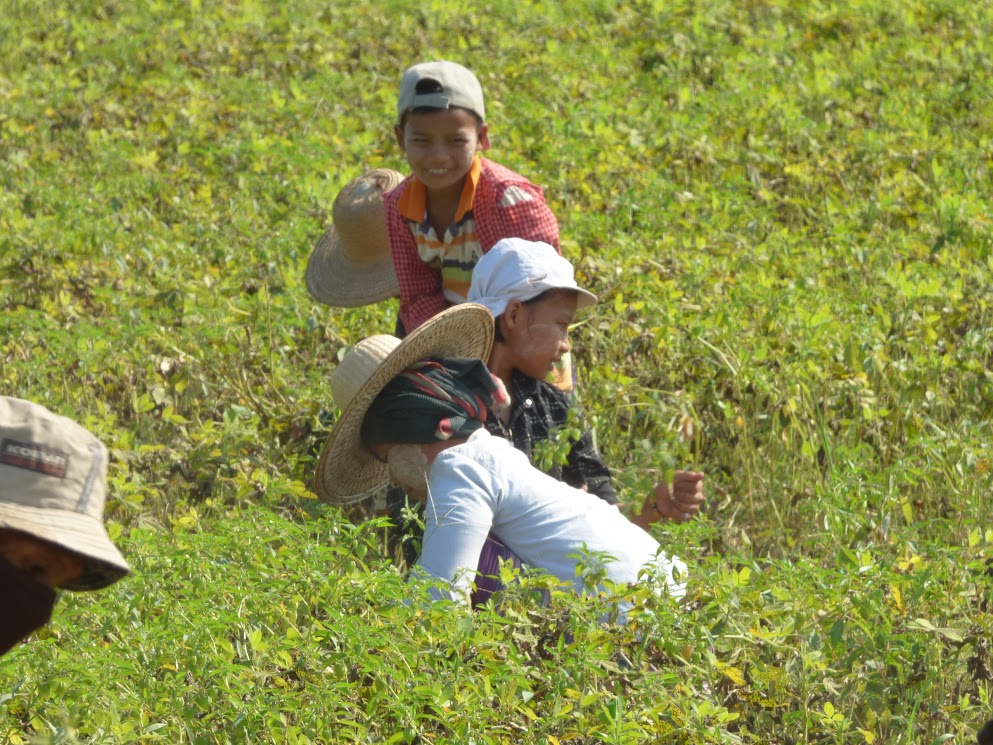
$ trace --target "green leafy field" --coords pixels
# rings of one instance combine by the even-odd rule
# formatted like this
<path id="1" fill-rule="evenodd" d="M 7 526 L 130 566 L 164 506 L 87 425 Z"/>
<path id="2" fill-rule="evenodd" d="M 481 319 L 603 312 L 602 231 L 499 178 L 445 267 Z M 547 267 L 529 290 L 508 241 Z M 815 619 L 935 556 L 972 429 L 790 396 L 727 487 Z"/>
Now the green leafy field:
<path id="1" fill-rule="evenodd" d="M 52 625 L 0 661 L 0 743 L 970 743 L 993 706 L 993 507 L 993 207 L 993 8 L 957 0 L 522 2 L 71 2 L 0 0 L 0 388 L 79 419 L 112 448 L 110 526 L 136 573 L 102 594 L 63 596 Z M 574 336 L 583 405 L 624 497 L 634 501 L 674 466 L 705 469 L 710 500 L 700 521 L 656 529 L 661 542 L 693 566 L 688 603 L 679 607 L 647 598 L 631 627 L 600 629 L 597 604 L 557 594 L 547 609 L 532 602 L 533 577 L 509 592 L 501 614 L 416 604 L 386 546 L 384 525 L 317 503 L 308 487 L 331 407 L 325 381 L 343 347 L 394 326 L 396 304 L 342 312 L 312 302 L 302 272 L 340 186 L 369 166 L 405 168 L 391 131 L 398 74 L 412 62 L 439 57 L 462 61 L 478 73 L 487 95 L 493 158 L 542 184 L 561 225 L 564 251 L 602 302 L 583 316 Z"/>

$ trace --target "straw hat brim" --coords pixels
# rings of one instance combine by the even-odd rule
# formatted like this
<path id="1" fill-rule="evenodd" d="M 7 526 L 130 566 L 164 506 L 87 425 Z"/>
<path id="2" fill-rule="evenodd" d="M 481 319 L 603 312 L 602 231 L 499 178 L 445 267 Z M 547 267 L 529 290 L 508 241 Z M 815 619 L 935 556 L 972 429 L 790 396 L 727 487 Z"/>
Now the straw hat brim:
<path id="1" fill-rule="evenodd" d="M 388 251 L 380 260 L 369 262 L 357 262 L 347 256 L 333 224 L 320 238 L 309 258 L 305 276 L 308 292 L 319 302 L 335 307 L 358 307 L 383 301 L 399 295 L 399 286 L 391 255 Z"/>
<path id="2" fill-rule="evenodd" d="M 118 549 L 111 541 L 102 522 L 88 515 L 71 511 L 29 506 L 0 502 L 0 527 L 21 531 L 58 545 L 81 556 L 85 562 L 83 574 L 75 581 L 64 584 L 64 588 L 71 590 L 97 590 L 114 583 L 129 573 L 130 567 Z"/>
<path id="3" fill-rule="evenodd" d="M 315 492 L 322 501 L 343 504 L 355 502 L 372 495 L 384 487 L 389 481 L 387 466 L 376 460 L 361 443 L 360 430 L 369 406 L 387 383 L 414 363 L 429 357 L 460 357 L 487 360 L 493 341 L 493 317 L 483 305 L 464 303 L 452 307 L 433 317 L 410 333 L 383 361 L 355 394 L 335 424 L 325 444 L 318 462 L 315 480 Z"/>

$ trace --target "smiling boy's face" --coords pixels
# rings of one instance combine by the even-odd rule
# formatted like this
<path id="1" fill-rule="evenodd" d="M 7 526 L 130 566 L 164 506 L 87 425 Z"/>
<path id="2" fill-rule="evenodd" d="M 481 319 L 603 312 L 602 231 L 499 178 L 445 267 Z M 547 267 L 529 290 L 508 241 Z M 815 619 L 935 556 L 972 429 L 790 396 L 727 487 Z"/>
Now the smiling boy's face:
<path id="1" fill-rule="evenodd" d="M 425 186 L 429 193 L 460 190 L 476 153 L 489 147 L 487 126 L 479 123 L 472 113 L 464 109 L 454 108 L 421 113 L 407 113 L 403 126 L 397 126 L 395 132 L 398 143 L 403 150 L 414 174 Z"/>
<path id="2" fill-rule="evenodd" d="M 503 343 L 509 353 L 508 357 L 511 367 L 534 379 L 544 380 L 564 354 L 570 351 L 569 328 L 574 319 L 577 310 L 578 296 L 573 290 L 556 290 L 549 292 L 548 296 L 537 302 L 525 305 L 519 301 L 512 301 L 502 315 L 500 321 L 504 336 Z"/>

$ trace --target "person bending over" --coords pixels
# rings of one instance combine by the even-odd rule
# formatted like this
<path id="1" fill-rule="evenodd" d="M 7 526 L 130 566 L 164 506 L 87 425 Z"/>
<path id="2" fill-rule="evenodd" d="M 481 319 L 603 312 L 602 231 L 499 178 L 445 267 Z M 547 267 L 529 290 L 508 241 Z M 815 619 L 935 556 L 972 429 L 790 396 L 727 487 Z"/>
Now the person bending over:
<path id="1" fill-rule="evenodd" d="M 679 558 L 666 556 L 655 539 L 606 502 L 538 471 L 509 442 L 490 435 L 484 427 L 490 408 L 506 404 L 506 391 L 481 360 L 490 346 L 472 340 L 492 339 L 492 315 L 482 306 L 465 303 L 441 313 L 402 341 L 391 337 L 371 337 L 348 352 L 330 379 L 333 393 L 342 410 L 319 459 L 314 489 L 323 500 L 345 502 L 360 498 L 392 479 L 425 505 L 425 534 L 413 576 L 424 574 L 447 582 L 448 590 L 434 594 L 468 603 L 481 551 L 491 529 L 529 566 L 544 570 L 575 590 L 577 555 L 592 554 L 612 557 L 604 565 L 606 579 L 623 585 L 639 582 L 646 566 L 672 596 L 683 597 L 687 567 Z M 622 602 L 619 618 L 623 619 L 626 608 Z M 454 356 L 461 351 L 477 354 Z"/>

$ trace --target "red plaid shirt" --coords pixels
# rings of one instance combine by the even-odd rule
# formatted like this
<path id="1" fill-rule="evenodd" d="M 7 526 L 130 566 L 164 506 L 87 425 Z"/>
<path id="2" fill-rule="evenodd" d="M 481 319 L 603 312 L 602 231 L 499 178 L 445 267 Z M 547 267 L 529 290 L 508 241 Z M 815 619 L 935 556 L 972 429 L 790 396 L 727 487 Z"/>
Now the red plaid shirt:
<path id="1" fill-rule="evenodd" d="M 476 260 L 502 238 L 517 237 L 549 243 L 560 252 L 557 221 L 545 202 L 542 189 L 518 174 L 485 158 L 478 158 L 478 176 L 474 179 L 467 177 L 462 196 L 462 203 L 454 223 L 446 232 L 457 236 L 462 226 L 474 225 L 473 246 L 468 249 L 471 255 L 478 242 L 478 251 L 473 261 L 462 256 L 455 271 L 470 272 Z M 400 203 L 409 186 L 418 182 L 411 175 L 384 196 L 387 231 L 399 284 L 400 304 L 400 319 L 407 333 L 452 304 L 442 291 L 442 271 L 437 260 L 427 263 L 421 256 L 416 235 L 420 232 L 422 241 L 428 229 L 425 214 L 417 216 L 403 214 Z M 431 245 L 444 254 L 444 244 L 436 241 Z M 442 243 L 446 237 L 436 236 Z"/>

